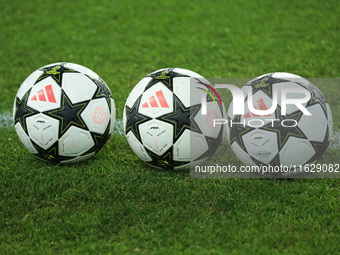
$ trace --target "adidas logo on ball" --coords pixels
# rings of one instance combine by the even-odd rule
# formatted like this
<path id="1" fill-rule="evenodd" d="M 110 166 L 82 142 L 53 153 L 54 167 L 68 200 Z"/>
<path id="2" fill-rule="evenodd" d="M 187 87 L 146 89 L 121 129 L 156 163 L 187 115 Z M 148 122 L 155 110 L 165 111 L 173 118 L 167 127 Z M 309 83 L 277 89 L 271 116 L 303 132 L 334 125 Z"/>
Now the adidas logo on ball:
<path id="1" fill-rule="evenodd" d="M 156 92 L 155 95 L 148 98 L 148 101 L 142 104 L 142 108 L 149 108 L 150 106 L 154 108 L 169 108 L 169 106 L 166 100 L 162 90 L 160 90 Z"/>
<path id="2" fill-rule="evenodd" d="M 45 102 L 56 103 L 56 101 L 52 87 L 52 85 L 49 85 L 45 86 L 45 92 L 44 89 L 39 90 L 35 96 L 34 94 L 31 98 L 32 101 L 41 101 Z M 46 97 L 47 94 L 47 99 Z"/>

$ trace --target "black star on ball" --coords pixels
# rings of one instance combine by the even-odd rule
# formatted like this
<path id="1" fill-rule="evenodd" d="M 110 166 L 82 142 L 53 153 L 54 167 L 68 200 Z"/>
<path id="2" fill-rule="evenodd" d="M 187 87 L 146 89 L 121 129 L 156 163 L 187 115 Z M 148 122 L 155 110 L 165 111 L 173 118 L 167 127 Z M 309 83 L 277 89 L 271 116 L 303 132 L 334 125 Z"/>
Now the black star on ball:
<path id="1" fill-rule="evenodd" d="M 159 156 L 146 148 L 145 148 L 149 156 L 151 157 L 152 161 L 153 162 L 146 162 L 149 164 L 165 169 L 172 169 L 173 167 L 173 159 L 172 150 L 173 148 L 171 146 L 171 148 L 160 156 Z"/>
<path id="2" fill-rule="evenodd" d="M 127 106 L 125 107 L 126 117 L 126 132 L 124 133 L 128 134 L 129 131 L 132 131 L 136 138 L 142 143 L 139 130 L 139 125 L 147 121 L 153 119 L 149 117 L 138 112 L 139 107 L 141 99 L 142 96 L 140 96 L 135 102 L 133 106 L 131 108 Z"/>
<path id="3" fill-rule="evenodd" d="M 253 96 L 256 92 L 261 91 L 262 91 L 270 98 L 272 98 L 272 92 L 273 92 L 272 88 L 274 84 L 283 82 L 287 82 L 288 81 L 283 79 L 277 78 L 273 78 L 271 73 L 259 79 L 257 79 L 251 82 L 246 84 L 245 86 L 251 86 L 252 88 L 252 92 Z"/>
<path id="4" fill-rule="evenodd" d="M 40 77 L 36 80 L 35 84 L 43 80 L 48 77 L 51 77 L 61 88 L 62 84 L 62 79 L 63 73 L 79 73 L 79 72 L 69 68 L 65 67 L 65 63 L 63 63 L 54 65 L 51 66 L 38 69 L 44 72 L 40 75 Z"/>
<path id="5" fill-rule="evenodd" d="M 39 113 L 39 112 L 32 108 L 28 106 L 27 107 L 28 95 L 30 94 L 31 88 L 30 91 L 29 89 L 20 101 L 17 97 L 16 100 L 16 110 L 14 120 L 14 124 L 18 123 L 19 121 L 21 125 L 26 134 L 27 134 L 26 118 L 36 114 Z"/>
<path id="6" fill-rule="evenodd" d="M 46 161 L 48 161 L 54 163 L 59 163 L 64 160 L 69 160 L 73 158 L 73 157 L 60 156 L 58 152 L 59 150 L 59 142 L 57 141 L 47 149 L 46 150 L 37 145 L 32 139 L 31 141 L 35 149 L 37 150 L 38 154 L 34 154 L 38 157 Z"/>
<path id="7" fill-rule="evenodd" d="M 240 123 L 241 115 L 235 115 L 233 119 L 232 118 L 232 122 L 230 118 L 228 119 L 228 123 L 230 130 L 230 144 L 233 144 L 231 143 L 236 142 L 243 150 L 247 152 L 247 151 L 242 138 L 244 134 L 245 134 L 255 129 L 246 125 L 236 123 Z"/>
<path id="8" fill-rule="evenodd" d="M 71 100 L 70 100 L 64 92 L 62 92 L 62 94 L 61 107 L 60 107 L 56 109 L 44 112 L 44 114 L 50 116 L 59 120 L 60 126 L 59 131 L 60 137 L 68 130 L 71 125 L 76 126 L 87 130 L 86 124 L 85 124 L 80 115 L 88 104 L 88 101 L 79 103 L 77 104 L 72 104 Z"/>
<path id="9" fill-rule="evenodd" d="M 281 108 L 279 105 L 276 110 L 276 119 L 278 120 L 269 123 L 261 128 L 262 129 L 270 131 L 277 133 L 279 151 L 281 150 L 290 137 L 295 137 L 299 138 L 308 139 L 307 138 L 303 132 L 298 126 L 297 124 L 301 118 L 303 114 L 300 110 L 294 112 L 289 114 L 283 115 L 281 115 Z"/>
<path id="10" fill-rule="evenodd" d="M 194 119 L 195 117 L 198 113 L 201 107 L 201 105 L 194 105 L 189 107 L 185 107 L 181 100 L 174 94 L 174 111 L 170 113 L 164 115 L 157 118 L 156 119 L 172 124 L 174 127 L 174 143 L 176 142 L 178 138 L 182 135 L 185 130 L 190 130 L 194 132 L 201 133 L 202 133 L 198 125 Z"/>
<path id="11" fill-rule="evenodd" d="M 111 109 L 111 102 L 110 98 L 112 98 L 112 95 L 109 89 L 105 83 L 102 79 L 96 79 L 89 77 L 91 76 L 85 75 L 90 79 L 97 85 L 97 89 L 92 99 L 101 98 L 105 98 L 108 104 L 110 109 Z"/>
<path id="12" fill-rule="evenodd" d="M 170 91 L 173 91 L 173 78 L 178 77 L 190 77 L 187 75 L 181 74 L 174 71 L 174 68 L 168 68 L 166 69 L 149 75 L 146 77 L 152 77 L 152 78 L 145 88 L 144 92 L 156 84 L 160 82 L 164 84 Z"/>
<path id="13" fill-rule="evenodd" d="M 171 146 L 167 151 L 160 156 L 145 148 L 152 161 L 148 162 L 146 162 L 147 164 L 161 168 L 165 170 L 172 170 L 176 167 L 178 166 L 182 166 L 186 164 L 190 163 L 190 161 L 182 162 L 173 160 L 173 147 Z"/>
<path id="14" fill-rule="evenodd" d="M 307 89 L 309 90 L 311 94 L 311 98 L 307 103 L 306 108 L 308 107 L 316 104 L 320 104 L 321 107 L 325 114 L 325 116 L 328 116 L 326 104 L 327 102 L 324 95 L 322 93 L 316 86 L 310 83 L 310 85 Z"/>

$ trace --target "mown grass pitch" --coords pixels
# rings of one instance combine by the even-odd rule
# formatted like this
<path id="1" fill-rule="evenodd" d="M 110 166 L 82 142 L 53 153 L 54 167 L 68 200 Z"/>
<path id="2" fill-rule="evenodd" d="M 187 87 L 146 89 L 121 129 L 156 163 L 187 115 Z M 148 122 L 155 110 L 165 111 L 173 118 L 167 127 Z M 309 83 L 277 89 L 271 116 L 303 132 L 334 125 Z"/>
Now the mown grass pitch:
<path id="1" fill-rule="evenodd" d="M 0 43 L 0 117 L 0 254 L 54 254 L 115 253 L 170 254 L 174 253 L 201 254 L 279 254 L 337 254 L 340 250 L 339 241 L 339 181 L 332 179 L 267 180 L 257 179 L 190 179 L 188 171 L 175 172 L 159 171 L 147 167 L 133 153 L 118 129 L 98 155 L 84 163 L 64 166 L 51 165 L 36 159 L 22 146 L 9 120 L 16 92 L 23 80 L 34 70 L 47 64 L 60 61 L 74 62 L 88 67 L 98 73 L 110 87 L 116 101 L 117 118 L 121 119 L 124 103 L 133 86 L 148 73 L 163 67 L 181 67 L 195 71 L 208 78 L 255 77 L 268 72 L 281 71 L 295 73 L 304 77 L 339 77 L 340 6 L 338 1 L 248 1 L 164 1 L 160 2 L 140 1 L 1 1 Z M 339 106 L 340 88 L 333 86 L 321 88 L 331 105 L 334 119 L 334 131 L 339 132 Z M 322 159 L 324 163 L 339 163 L 340 152 L 338 132 L 336 137 Z M 240 165 L 230 148 L 226 148 L 231 164 Z"/>

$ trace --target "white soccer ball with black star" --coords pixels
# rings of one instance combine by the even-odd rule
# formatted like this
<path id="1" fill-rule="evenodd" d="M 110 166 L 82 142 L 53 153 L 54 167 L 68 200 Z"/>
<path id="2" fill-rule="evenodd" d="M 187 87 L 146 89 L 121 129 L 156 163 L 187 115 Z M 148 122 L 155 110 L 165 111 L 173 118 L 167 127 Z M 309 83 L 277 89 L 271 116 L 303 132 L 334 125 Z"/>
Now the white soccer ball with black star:
<path id="1" fill-rule="evenodd" d="M 221 125 L 214 127 L 213 122 L 213 118 L 222 118 L 222 103 L 215 90 L 209 82 L 200 75 L 196 73 L 185 69 L 177 68 L 166 68 L 154 72 L 148 75 L 139 82 L 131 92 L 126 102 L 123 115 L 124 131 L 129 144 L 138 157 L 152 166 L 165 169 L 177 169 L 189 167 L 191 163 L 198 163 L 203 161 L 212 156 L 221 143 L 223 132 Z M 202 106 L 201 104 L 202 96 L 207 99 L 205 114 L 202 114 Z"/>
<path id="2" fill-rule="evenodd" d="M 244 115 L 233 115 L 233 102 L 231 102 L 228 112 L 228 118 L 227 135 L 232 148 L 237 157 L 246 165 L 264 165 L 293 167 L 315 162 L 320 158 L 327 149 L 332 133 L 332 117 L 330 108 L 324 96 L 317 87 L 304 78 L 294 74 L 277 72 L 263 75 L 256 78 L 247 83 L 242 89 L 245 98 L 244 105 L 245 110 Z M 261 116 L 254 114 L 249 110 L 248 105 L 249 97 L 247 92 L 250 87 L 252 90 L 252 102 L 255 109 L 260 110 L 267 110 L 271 108 L 273 104 L 273 91 L 275 87 L 278 92 L 278 103 L 275 110 L 272 114 Z M 304 114 L 300 108 L 292 102 L 305 97 L 302 93 L 294 93 L 295 88 L 302 88 L 306 91 L 306 95 L 310 94 L 310 98 L 308 102 L 301 104 L 311 115 Z M 285 115 L 282 114 L 282 106 L 281 97 L 283 88 L 289 90 L 293 89 L 292 93 L 287 92 L 285 97 L 293 100 L 287 106 Z"/>
<path id="3" fill-rule="evenodd" d="M 31 74 L 22 84 L 17 93 L 14 101 L 13 116 L 15 129 L 21 141 L 28 150 L 35 155 L 44 160 L 59 163 L 63 163 L 79 161 L 89 158 L 98 152 L 103 146 L 109 138 L 113 130 L 115 119 L 115 104 L 110 91 L 108 87 L 105 83 L 96 73 L 85 67 L 77 64 L 69 63 L 55 63 L 40 68 Z"/>

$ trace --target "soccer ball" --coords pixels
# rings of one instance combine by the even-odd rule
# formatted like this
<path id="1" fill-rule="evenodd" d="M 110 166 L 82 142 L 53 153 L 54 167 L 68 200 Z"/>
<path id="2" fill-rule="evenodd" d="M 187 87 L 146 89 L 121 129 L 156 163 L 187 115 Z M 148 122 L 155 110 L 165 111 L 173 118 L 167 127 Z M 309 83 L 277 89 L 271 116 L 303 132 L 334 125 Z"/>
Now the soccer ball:
<path id="1" fill-rule="evenodd" d="M 212 156 L 220 144 L 222 139 L 223 131 L 221 125 L 214 127 L 213 122 L 213 118 L 222 118 L 222 103 L 215 90 L 209 82 L 197 73 L 185 69 L 177 68 L 167 68 L 158 70 L 148 75 L 140 81 L 131 92 L 127 100 L 124 108 L 123 119 L 124 131 L 129 144 L 138 157 L 152 166 L 164 169 L 180 169 L 189 167 L 191 162 L 197 164 Z M 202 114 L 202 104 L 201 106 L 202 95 L 206 100 L 206 114 Z"/>
<path id="2" fill-rule="evenodd" d="M 246 165 L 264 165 L 292 167 L 312 163 L 318 160 L 327 149 L 332 133 L 332 117 L 330 108 L 324 96 L 317 87 L 302 77 L 293 74 L 276 72 L 263 75 L 256 78 L 247 83 L 242 89 L 245 99 L 244 106 L 245 110 L 244 115 L 233 115 L 233 101 L 230 105 L 228 112 L 228 117 L 227 136 L 234 152 L 241 161 Z M 250 87 L 252 90 L 252 102 L 254 109 L 261 110 L 267 110 L 271 108 L 273 104 L 274 92 L 277 90 L 278 103 L 273 113 L 262 116 L 254 114 L 249 110 L 248 103 L 250 96 L 246 95 Z M 294 91 L 301 88 L 311 98 L 307 102 L 303 103 L 298 107 L 299 104 L 291 104 L 295 101 L 297 102 L 303 98 L 303 93 L 289 93 L 289 90 Z M 286 107 L 280 102 L 281 96 L 291 99 L 293 99 Z M 305 108 L 311 115 L 307 115 L 302 112 Z M 288 91 L 283 95 L 283 90 Z M 285 109 L 287 114 L 283 114 Z"/>
<path id="3" fill-rule="evenodd" d="M 96 73 L 85 67 L 77 64 L 60 62 L 48 65 L 38 69 L 29 76 L 22 84 L 17 93 L 14 102 L 13 117 L 15 129 L 21 141 L 28 150 L 35 155 L 44 160 L 57 163 L 63 163 L 79 161 L 89 158 L 98 152 L 103 146 L 109 138 L 113 130 L 115 119 L 115 104 L 110 91 L 108 87 L 105 83 Z"/>

